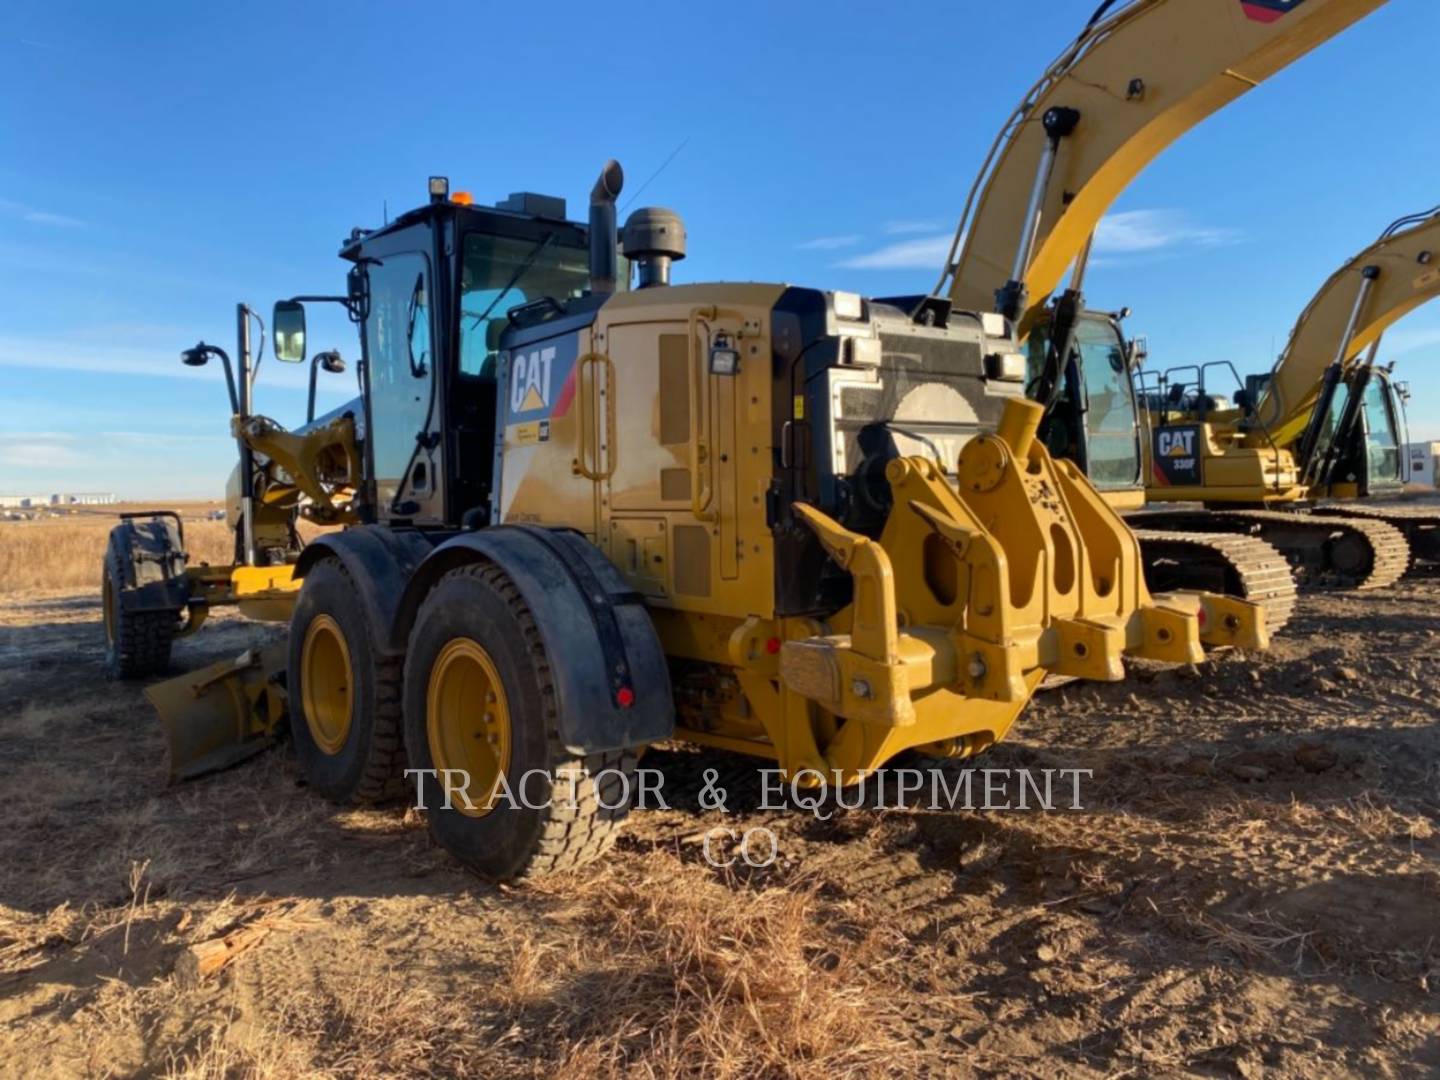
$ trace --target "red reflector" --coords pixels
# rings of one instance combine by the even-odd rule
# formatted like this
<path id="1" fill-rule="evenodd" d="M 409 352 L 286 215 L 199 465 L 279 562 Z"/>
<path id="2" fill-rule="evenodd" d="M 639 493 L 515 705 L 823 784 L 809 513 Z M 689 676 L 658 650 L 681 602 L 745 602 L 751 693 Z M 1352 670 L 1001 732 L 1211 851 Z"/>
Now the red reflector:
<path id="1" fill-rule="evenodd" d="M 1205 609 L 1202 605 L 1198 610 L 1197 616 L 1197 620 L 1201 628 L 1205 626 L 1207 619 L 1207 614 Z"/>
<path id="2" fill-rule="evenodd" d="M 621 708 L 629 708 L 634 704 L 635 698 L 635 693 L 630 687 L 623 687 L 615 693 L 615 702 Z"/>
<path id="3" fill-rule="evenodd" d="M 766 651 L 770 654 L 775 654 L 780 651 L 782 643 L 780 639 L 776 637 L 770 637 L 766 643 Z"/>

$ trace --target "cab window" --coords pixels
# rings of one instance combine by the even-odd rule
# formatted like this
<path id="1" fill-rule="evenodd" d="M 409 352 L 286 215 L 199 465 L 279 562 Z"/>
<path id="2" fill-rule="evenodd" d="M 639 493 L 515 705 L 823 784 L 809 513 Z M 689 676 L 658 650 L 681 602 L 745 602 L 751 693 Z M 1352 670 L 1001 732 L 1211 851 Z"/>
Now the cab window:
<path id="1" fill-rule="evenodd" d="M 1083 388 L 1084 460 L 1088 476 L 1097 489 L 1132 488 L 1140 483 L 1140 450 L 1136 410 L 1123 341 L 1113 324 L 1103 318 L 1081 317 L 1074 330 L 1071 355 L 1084 387 L 1075 387 L 1076 378 L 1068 373 L 1061 386 L 1052 423 L 1048 424 L 1047 447 L 1054 457 L 1078 460 L 1082 450 L 1073 444 L 1081 435 L 1074 396 Z M 1028 377 L 1033 384 L 1043 370 L 1049 346 L 1048 323 L 1035 327 L 1027 339 Z"/>
<path id="2" fill-rule="evenodd" d="M 589 284 L 588 250 L 559 244 L 557 234 L 551 233 L 533 240 L 472 233 L 464 239 L 461 273 L 460 336 L 459 368 L 462 375 L 494 381 L 499 339 L 507 323 L 507 314 L 516 307 L 547 296 L 561 304 L 582 294 Z"/>
<path id="3" fill-rule="evenodd" d="M 1364 396 L 1364 408 L 1366 420 L 1366 443 L 1370 478 L 1377 481 L 1392 480 L 1400 476 L 1400 447 L 1395 423 L 1387 393 L 1388 384 L 1378 375 L 1368 381 Z"/>
<path id="4" fill-rule="evenodd" d="M 405 477 L 404 492 L 415 497 L 428 493 L 430 486 L 429 462 L 424 454 L 416 455 L 417 437 L 434 426 L 433 406 L 434 370 L 431 330 L 430 272 L 426 256 L 409 253 L 384 256 L 369 268 L 370 310 L 365 326 L 367 355 L 371 365 L 372 408 L 375 418 L 373 439 L 377 495 L 382 506 L 388 506 Z"/>
<path id="5" fill-rule="evenodd" d="M 1093 483 L 1100 488 L 1131 485 L 1138 482 L 1140 464 L 1133 393 L 1122 341 L 1112 326 L 1100 321 L 1081 320 L 1075 331 L 1075 344 L 1081 355 L 1081 366 L 1088 407 L 1085 418 L 1088 440 L 1088 470 Z"/>

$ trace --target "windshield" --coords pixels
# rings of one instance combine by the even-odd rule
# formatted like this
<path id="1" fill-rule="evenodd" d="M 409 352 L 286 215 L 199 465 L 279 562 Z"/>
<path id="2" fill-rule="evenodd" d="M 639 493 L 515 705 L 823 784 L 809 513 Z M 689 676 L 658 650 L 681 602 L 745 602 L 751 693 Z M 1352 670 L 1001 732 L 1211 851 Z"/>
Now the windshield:
<path id="1" fill-rule="evenodd" d="M 1366 436 L 1369 476 L 1372 482 L 1393 481 L 1400 477 L 1400 446 L 1393 415 L 1389 406 L 1387 381 L 1377 375 L 1369 380 L 1364 393 L 1364 404 L 1367 432 Z"/>
<path id="2" fill-rule="evenodd" d="M 561 303 L 581 295 L 589 285 L 588 250 L 580 247 L 562 246 L 553 234 L 535 240 L 471 233 L 464 240 L 461 289 L 460 373 L 493 380 L 499 339 L 507 321 L 507 312 L 518 306 L 547 296 Z"/>
<path id="3" fill-rule="evenodd" d="M 1139 455 L 1135 411 L 1123 344 L 1119 334 L 1109 322 L 1085 319 L 1080 322 L 1075 335 L 1076 345 L 1081 355 L 1082 376 L 1088 401 L 1086 416 L 1089 476 L 1097 488 L 1136 485 L 1139 475 Z"/>
<path id="4" fill-rule="evenodd" d="M 1136 413 L 1123 340 L 1114 324 L 1104 317 L 1082 316 L 1074 332 L 1072 359 L 1078 359 L 1085 400 L 1084 427 L 1088 478 L 1099 489 L 1129 488 L 1139 484 L 1140 457 Z M 1027 340 L 1028 368 L 1032 382 L 1042 370 L 1048 348 L 1048 325 L 1037 326 Z M 1047 440 L 1053 453 L 1069 457 L 1068 434 L 1061 425 L 1052 424 L 1052 438 Z M 1056 407 L 1059 414 L 1075 408 L 1069 379 L 1065 381 Z"/>

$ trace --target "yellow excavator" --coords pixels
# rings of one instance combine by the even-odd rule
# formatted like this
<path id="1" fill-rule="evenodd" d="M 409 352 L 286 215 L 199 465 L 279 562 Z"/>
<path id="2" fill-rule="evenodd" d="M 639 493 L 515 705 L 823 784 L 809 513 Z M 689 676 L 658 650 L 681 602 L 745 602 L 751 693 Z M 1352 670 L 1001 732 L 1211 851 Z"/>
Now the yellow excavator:
<path id="1" fill-rule="evenodd" d="M 936 293 L 962 308 L 992 308 L 1015 323 L 1028 348 L 1031 396 L 1045 411 L 1040 435 L 1054 455 L 1077 463 L 1111 506 L 1130 514 L 1145 506 L 1142 419 L 1130 380 L 1142 352 L 1121 333 L 1122 314 L 1086 310 L 1082 288 L 1095 229 L 1113 201 L 1150 161 L 1183 133 L 1380 6 L 1385 0 L 1233 0 L 1141 0 L 1100 6 L 1077 39 L 1045 71 L 1002 127 L 970 192 Z M 1282 628 L 1294 608 L 1296 589 L 1289 565 L 1276 549 L 1254 536 L 1157 527 L 1138 530 L 1147 578 L 1155 588 L 1202 587 L 1263 602 L 1272 631 Z M 1068 288 L 1051 300 L 1067 268 L 1072 270 Z"/>
<path id="2" fill-rule="evenodd" d="M 1241 379 L 1231 364 L 1222 361 L 1141 376 L 1141 392 L 1152 416 L 1148 455 L 1148 498 L 1153 502 L 1204 502 L 1206 511 L 1160 511 L 1160 519 L 1176 528 L 1248 528 L 1278 547 L 1315 582 L 1370 589 L 1395 582 L 1415 561 L 1440 561 L 1440 511 L 1380 497 L 1399 495 L 1404 486 L 1405 411 L 1403 390 L 1376 360 L 1384 332 L 1411 311 L 1440 295 L 1440 211 L 1439 207 L 1398 219 L 1326 280 L 1301 314 L 1282 353 L 1268 374 Z M 1235 402 L 1217 392 L 1217 373 Z"/>
<path id="3" fill-rule="evenodd" d="M 189 567 L 171 518 L 132 518 L 115 527 L 105 564 L 106 632 L 115 650 L 150 634 L 157 645 L 128 653 L 129 676 L 162 666 L 172 637 L 224 602 L 290 625 L 286 642 L 149 688 L 167 732 L 173 777 L 193 776 L 263 748 L 287 725 L 308 786 L 341 803 L 383 798 L 416 769 L 432 834 L 479 874 L 502 879 L 572 867 L 606 851 L 625 812 L 638 750 L 672 737 L 767 759 L 798 783 L 852 784 L 905 750 L 965 757 L 1002 739 L 1046 675 L 1121 680 L 1126 655 L 1194 663 L 1206 644 L 1262 648 L 1269 640 L 1260 606 L 1199 590 L 1151 595 L 1133 534 L 1073 463 L 1053 460 L 1036 433 L 1044 410 L 1024 397 L 1026 360 L 1006 318 L 930 305 L 919 313 L 852 293 L 770 284 L 671 284 L 671 265 L 686 255 L 684 223 L 673 211 L 643 207 L 616 229 L 622 170 L 608 162 L 591 192 L 588 224 L 568 220 L 563 199 L 524 192 L 487 207 L 432 177 L 429 201 L 345 242 L 346 292 L 277 303 L 271 325 L 276 358 L 304 362 L 306 304 L 340 303 L 360 329 L 360 398 L 332 417 L 291 433 L 254 411 L 249 309 L 239 313 L 234 430 L 241 455 L 238 562 L 229 568 Z M 292 526 L 298 514 L 344 525 L 303 543 Z M 217 352 L 198 345 L 186 363 Z"/>

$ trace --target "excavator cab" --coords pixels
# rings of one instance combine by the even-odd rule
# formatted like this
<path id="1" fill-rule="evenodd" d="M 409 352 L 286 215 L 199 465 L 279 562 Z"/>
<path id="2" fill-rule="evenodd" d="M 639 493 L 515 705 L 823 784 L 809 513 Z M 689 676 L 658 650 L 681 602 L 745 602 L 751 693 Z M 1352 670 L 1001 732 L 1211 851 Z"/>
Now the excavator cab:
<path id="1" fill-rule="evenodd" d="M 1315 454 L 1325 465 L 1315 493 L 1343 499 L 1398 493 L 1404 486 L 1402 453 L 1406 440 L 1404 407 L 1386 371 L 1363 365 L 1347 373 L 1329 409 Z"/>
<path id="2" fill-rule="evenodd" d="M 1403 453 L 1407 442 L 1406 419 L 1402 397 L 1387 374 L 1376 372 L 1365 391 L 1364 406 L 1366 421 L 1366 452 L 1369 486 L 1372 493 L 1383 491 L 1397 491 L 1404 485 Z"/>
<path id="3" fill-rule="evenodd" d="M 1101 492 L 1141 491 L 1141 437 L 1136 400 L 1129 369 L 1130 349 L 1115 315 L 1086 310 L 1077 321 L 1059 395 L 1041 433 L 1052 456 L 1073 461 Z M 1035 379 L 1044 365 L 1049 347 L 1049 322 L 1036 325 L 1026 341 L 1029 378 Z"/>

